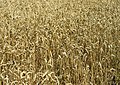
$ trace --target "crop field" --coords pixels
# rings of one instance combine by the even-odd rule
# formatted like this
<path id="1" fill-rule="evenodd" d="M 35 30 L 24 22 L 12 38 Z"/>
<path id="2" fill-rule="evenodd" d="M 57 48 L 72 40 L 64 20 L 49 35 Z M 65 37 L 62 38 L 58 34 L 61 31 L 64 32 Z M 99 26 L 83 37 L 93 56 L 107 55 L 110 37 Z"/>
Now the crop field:
<path id="1" fill-rule="evenodd" d="M 0 0 L 0 85 L 120 85 L 120 0 Z"/>

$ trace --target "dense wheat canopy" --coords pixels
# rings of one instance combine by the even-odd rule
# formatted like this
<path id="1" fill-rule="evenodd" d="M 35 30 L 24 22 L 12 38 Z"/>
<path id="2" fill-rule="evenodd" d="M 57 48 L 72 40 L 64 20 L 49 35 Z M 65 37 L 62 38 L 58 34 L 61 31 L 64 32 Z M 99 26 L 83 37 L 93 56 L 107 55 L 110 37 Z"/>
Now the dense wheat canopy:
<path id="1" fill-rule="evenodd" d="M 120 85 L 120 0 L 0 0 L 0 85 Z"/>

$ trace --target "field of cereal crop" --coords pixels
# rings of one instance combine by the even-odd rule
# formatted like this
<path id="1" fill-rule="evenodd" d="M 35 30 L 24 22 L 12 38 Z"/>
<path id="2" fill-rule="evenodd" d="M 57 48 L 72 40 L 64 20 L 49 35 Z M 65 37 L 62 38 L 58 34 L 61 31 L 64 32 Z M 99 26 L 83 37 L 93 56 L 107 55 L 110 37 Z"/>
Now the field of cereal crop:
<path id="1" fill-rule="evenodd" d="M 120 0 L 0 0 L 0 85 L 120 85 Z"/>

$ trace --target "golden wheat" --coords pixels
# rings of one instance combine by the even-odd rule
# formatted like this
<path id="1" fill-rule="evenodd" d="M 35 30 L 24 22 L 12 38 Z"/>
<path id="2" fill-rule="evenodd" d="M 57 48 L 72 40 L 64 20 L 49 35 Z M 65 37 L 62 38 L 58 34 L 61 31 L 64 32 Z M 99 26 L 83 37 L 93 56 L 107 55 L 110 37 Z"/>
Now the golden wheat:
<path id="1" fill-rule="evenodd" d="M 16 0 L 0 0 L 0 85 L 113 85 L 111 84 L 119 85 L 120 83 L 120 23 L 120 0 Z"/>

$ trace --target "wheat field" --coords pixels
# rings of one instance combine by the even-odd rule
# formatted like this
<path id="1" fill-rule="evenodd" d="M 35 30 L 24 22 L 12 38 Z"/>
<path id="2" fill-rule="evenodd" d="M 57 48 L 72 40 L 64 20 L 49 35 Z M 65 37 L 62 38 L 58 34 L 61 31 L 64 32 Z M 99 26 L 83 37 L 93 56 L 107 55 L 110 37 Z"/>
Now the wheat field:
<path id="1" fill-rule="evenodd" d="M 0 85 L 120 85 L 120 0 L 0 0 Z"/>

